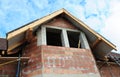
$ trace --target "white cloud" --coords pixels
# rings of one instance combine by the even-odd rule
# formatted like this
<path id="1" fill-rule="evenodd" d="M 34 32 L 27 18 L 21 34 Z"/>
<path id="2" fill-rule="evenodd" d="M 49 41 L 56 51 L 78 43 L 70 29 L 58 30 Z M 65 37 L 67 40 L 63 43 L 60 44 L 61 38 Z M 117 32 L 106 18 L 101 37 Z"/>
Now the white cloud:
<path id="1" fill-rule="evenodd" d="M 105 26 L 101 31 L 101 33 L 116 45 L 119 53 L 120 53 L 120 35 L 119 37 L 120 33 L 120 1 L 118 0 L 113 0 L 115 1 L 111 1 L 110 8 L 111 14 L 106 21 Z"/>

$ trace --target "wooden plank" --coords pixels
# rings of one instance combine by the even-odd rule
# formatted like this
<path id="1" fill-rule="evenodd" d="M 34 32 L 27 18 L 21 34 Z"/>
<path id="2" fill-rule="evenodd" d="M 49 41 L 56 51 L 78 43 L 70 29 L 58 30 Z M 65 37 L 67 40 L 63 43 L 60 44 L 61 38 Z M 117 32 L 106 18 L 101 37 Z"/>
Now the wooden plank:
<path id="1" fill-rule="evenodd" d="M 93 49 L 102 41 L 101 38 L 99 38 L 95 41 L 94 42 L 92 45 L 92 49 Z"/>
<path id="2" fill-rule="evenodd" d="M 21 40 L 23 41 L 20 41 L 16 43 L 10 47 L 8 48 L 7 52 L 9 52 L 15 48 L 23 44 L 26 40 Z"/>
<path id="3" fill-rule="evenodd" d="M 15 60 L 19 58 L 17 57 L 0 57 L 0 61 L 4 61 Z M 29 57 L 21 57 L 21 61 L 28 61 L 29 59 Z"/>
<path id="4" fill-rule="evenodd" d="M 34 36 L 33 37 L 32 31 L 33 33 L 33 29 L 31 28 L 29 28 L 26 32 L 25 36 L 25 40 L 24 38 L 23 40 L 16 43 L 9 47 L 8 46 L 7 54 L 13 54 L 17 52 L 11 52 L 12 50 L 21 45 L 25 42 L 27 41 L 30 42 Z"/>
<path id="5" fill-rule="evenodd" d="M 17 57 L 0 57 L 0 67 L 4 66 L 5 65 L 13 63 L 17 63 L 19 60 L 24 64 L 26 64 L 28 62 L 29 58 L 30 57 L 21 57 L 20 59 Z"/>
<path id="6" fill-rule="evenodd" d="M 33 29 L 31 28 L 29 28 L 26 32 L 25 38 L 27 42 L 31 42 L 33 37 L 34 37 L 33 34 Z"/>
<path id="7" fill-rule="evenodd" d="M 65 14 L 66 14 L 74 20 L 80 24 L 82 25 L 80 26 L 82 26 L 92 33 L 99 38 L 101 38 L 102 42 L 103 41 L 114 49 L 117 50 L 115 45 L 114 45 L 108 41 L 100 35 L 93 30 L 80 20 L 75 17 L 64 9 Z"/>
<path id="8" fill-rule="evenodd" d="M 23 32 L 24 32 L 30 28 L 34 28 L 34 27 L 39 25 L 46 21 L 51 19 L 60 14 L 63 13 L 63 9 L 60 10 L 48 15 L 49 16 L 46 16 L 30 24 L 23 27 L 19 29 L 14 31 L 14 32 L 9 33 L 7 37 L 8 40 L 13 37 L 14 37 L 19 34 Z"/>

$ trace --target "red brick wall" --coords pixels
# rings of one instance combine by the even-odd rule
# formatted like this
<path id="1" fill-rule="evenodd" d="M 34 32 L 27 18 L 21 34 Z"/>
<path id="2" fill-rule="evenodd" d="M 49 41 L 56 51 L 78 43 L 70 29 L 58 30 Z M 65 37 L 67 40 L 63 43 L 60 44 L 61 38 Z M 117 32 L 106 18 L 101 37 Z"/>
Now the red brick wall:
<path id="1" fill-rule="evenodd" d="M 62 18 L 57 17 L 55 18 L 50 22 L 45 25 L 54 26 L 65 28 L 74 29 L 78 29 L 74 26 L 72 25 L 74 24 L 72 24 L 66 20 Z"/>
<path id="2" fill-rule="evenodd" d="M 42 66 L 41 59 L 41 47 L 39 46 L 37 46 L 37 40 L 35 37 L 26 47 L 23 52 L 24 52 L 23 55 L 25 57 L 30 57 L 30 58 L 27 65 L 23 68 L 22 69 L 21 73 L 22 77 L 30 77 L 38 75 L 41 75 L 42 71 L 41 70 Z"/>
<path id="3" fill-rule="evenodd" d="M 23 68 L 22 69 L 21 76 L 24 77 L 29 77 L 36 76 L 40 77 L 41 75 L 48 74 L 69 74 L 67 75 L 72 74 L 80 74 L 80 75 L 82 74 L 87 75 L 93 73 L 91 74 L 99 74 L 99 73 L 96 66 L 94 59 L 90 50 L 80 49 L 74 48 L 70 48 L 54 46 L 36 46 L 36 42 L 34 39 L 34 42 L 33 42 L 26 47 L 23 55 L 26 56 L 30 57 L 30 60 L 29 60 L 27 65 Z M 96 76 L 100 77 L 98 75 Z"/>
<path id="4" fill-rule="evenodd" d="M 23 53 L 23 55 L 21 56 L 26 57 L 30 57 L 29 61 L 28 61 L 27 65 L 24 65 L 24 63 L 21 64 L 21 71 L 20 75 L 21 73 L 21 77 L 30 77 L 38 75 L 41 75 L 41 66 L 42 68 L 41 59 L 41 47 L 39 46 L 37 46 L 37 41 L 36 37 L 34 38 L 33 38 L 31 42 L 24 47 L 26 48 L 22 51 Z M 8 75 L 8 77 L 15 77 L 17 68 L 17 61 L 15 65 L 15 63 L 16 62 L 5 65 L 1 67 L 0 68 L 0 77 L 5 77 L 5 75 Z M 13 52 L 17 50 L 16 48 L 14 51 L 13 49 Z"/>
<path id="5" fill-rule="evenodd" d="M 43 62 L 44 69 L 43 72 L 45 74 L 83 74 L 87 76 L 87 75 L 92 73 L 93 74 L 99 74 L 98 70 L 97 69 L 96 64 L 92 55 L 91 51 L 89 50 L 84 49 L 70 48 L 63 47 L 51 46 L 41 46 L 41 50 Z"/>
<path id="6" fill-rule="evenodd" d="M 118 66 L 118 65 L 113 63 L 109 63 L 109 66 L 108 64 L 104 64 L 99 70 L 101 75 L 101 77 L 120 77 L 120 66 Z M 99 66 L 103 64 L 103 62 L 101 62 L 97 64 L 99 65 Z"/>
<path id="7" fill-rule="evenodd" d="M 3 66 L 0 67 L 0 77 L 15 77 L 16 73 L 17 65 L 14 63 L 10 64 L 7 64 Z"/>

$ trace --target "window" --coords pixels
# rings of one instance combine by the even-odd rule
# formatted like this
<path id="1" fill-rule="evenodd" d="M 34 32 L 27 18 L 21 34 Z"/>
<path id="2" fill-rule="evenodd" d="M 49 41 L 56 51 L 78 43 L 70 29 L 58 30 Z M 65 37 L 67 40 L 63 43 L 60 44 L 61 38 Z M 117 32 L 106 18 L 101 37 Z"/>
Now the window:
<path id="1" fill-rule="evenodd" d="M 60 46 L 62 46 L 62 43 L 61 40 L 62 42 L 61 37 L 61 30 L 49 28 L 46 28 L 46 35 L 47 45 Z"/>
<path id="2" fill-rule="evenodd" d="M 41 27 L 37 32 L 37 43 L 38 47 L 40 45 L 46 45 L 59 46 L 68 47 L 79 48 L 90 49 L 87 39 L 84 33 L 79 31 L 80 30 L 76 30 L 63 28 L 50 26 L 41 26 Z"/>
<path id="3" fill-rule="evenodd" d="M 80 32 L 68 31 L 67 32 L 68 38 L 70 47 L 78 48 L 79 40 Z"/>

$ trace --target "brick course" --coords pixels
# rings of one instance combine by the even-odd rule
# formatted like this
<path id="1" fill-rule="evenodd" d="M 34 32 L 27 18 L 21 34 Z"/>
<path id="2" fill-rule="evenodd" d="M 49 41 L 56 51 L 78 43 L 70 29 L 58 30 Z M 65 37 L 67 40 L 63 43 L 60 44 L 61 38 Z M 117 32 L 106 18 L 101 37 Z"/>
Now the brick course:
<path id="1" fill-rule="evenodd" d="M 113 63 L 107 63 L 110 65 L 105 64 L 99 69 L 101 76 L 102 77 L 120 77 L 120 68 L 117 64 Z M 99 66 L 103 64 L 103 62 L 99 62 L 97 63 Z"/>
<path id="2" fill-rule="evenodd" d="M 57 17 L 55 18 L 50 22 L 45 25 L 51 26 L 55 26 L 65 28 L 74 29 L 78 29 L 74 26 L 72 25 L 74 24 L 72 24 L 68 21 L 61 17 Z"/>
<path id="3" fill-rule="evenodd" d="M 11 77 L 15 77 L 16 73 L 17 65 L 16 63 L 11 63 L 13 64 L 8 64 L 1 67 L 0 68 L 0 77 L 7 77 L 7 76 Z"/>
<path id="4" fill-rule="evenodd" d="M 49 73 L 47 74 L 51 73 L 64 74 L 70 74 L 68 73 L 75 74 L 88 74 L 92 73 L 96 74 L 99 73 L 97 69 L 96 64 L 92 55 L 92 54 L 90 50 L 83 49 L 71 48 L 62 47 L 52 46 L 41 46 L 41 50 L 43 54 L 41 55 L 43 55 L 43 59 L 44 73 Z"/>

